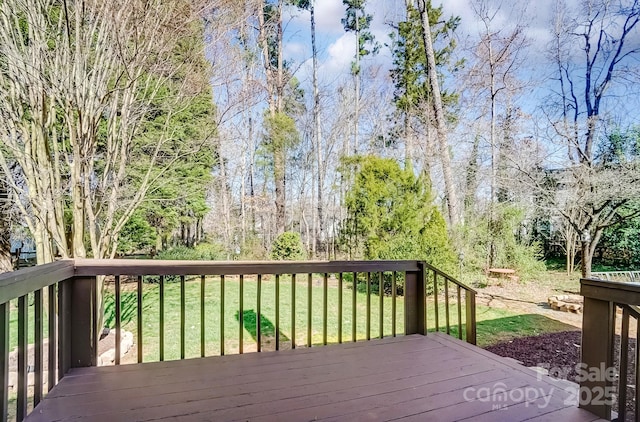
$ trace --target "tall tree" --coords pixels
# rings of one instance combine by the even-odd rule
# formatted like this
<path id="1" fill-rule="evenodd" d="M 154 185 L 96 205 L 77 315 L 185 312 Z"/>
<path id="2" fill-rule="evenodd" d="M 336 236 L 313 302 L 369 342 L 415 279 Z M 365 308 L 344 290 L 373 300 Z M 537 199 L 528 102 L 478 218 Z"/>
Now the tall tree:
<path id="1" fill-rule="evenodd" d="M 566 167 L 555 175 L 556 183 L 563 187 L 562 194 L 547 192 L 548 203 L 573 227 L 581 241 L 581 271 L 583 277 L 589 277 L 593 255 L 605 229 L 627 219 L 632 218 L 639 212 L 625 208 L 639 194 L 640 174 L 637 161 L 623 157 L 612 160 L 598 151 L 608 151 L 614 143 L 606 113 L 616 116 L 615 105 L 607 99 L 609 95 L 624 92 L 639 82 L 638 75 L 628 67 L 640 58 L 640 45 L 635 41 L 640 34 L 640 0 L 625 3 L 599 0 L 581 4 L 578 9 L 569 11 L 564 6 L 557 9 L 553 25 L 554 37 L 549 53 L 556 69 L 555 77 L 557 88 L 550 104 L 557 106 L 546 113 L 557 139 L 561 140 L 567 153 Z"/>
<path id="2" fill-rule="evenodd" d="M 371 22 L 373 16 L 365 12 L 366 0 L 343 0 L 343 5 L 347 6 L 346 15 L 341 21 L 346 31 L 355 33 L 356 51 L 351 68 L 351 72 L 355 80 L 355 97 L 354 116 L 353 153 L 358 155 L 359 147 L 359 127 L 361 70 L 361 58 L 370 55 L 374 55 L 378 53 L 380 46 L 376 41 L 370 30 Z"/>
<path id="3" fill-rule="evenodd" d="M 430 0 L 418 0 L 418 8 L 420 12 L 422 25 L 422 38 L 427 64 L 427 74 L 432 97 L 434 116 L 436 124 L 436 129 L 438 145 L 438 151 L 441 163 L 445 189 L 449 221 L 452 226 L 457 225 L 460 221 L 460 217 L 457 190 L 452 171 L 451 164 L 451 160 L 447 136 L 448 132 L 444 110 L 440 84 L 436 67 L 436 63 L 431 26 L 429 19 L 429 12 L 432 8 Z"/>
<path id="4" fill-rule="evenodd" d="M 518 80 L 517 73 L 521 68 L 525 49 L 528 44 L 523 23 L 517 20 L 510 26 L 495 23 L 499 14 L 502 10 L 502 5 L 492 6 L 485 0 L 476 0 L 470 3 L 472 9 L 482 26 L 478 44 L 475 51 L 473 65 L 469 72 L 474 88 L 486 94 L 486 100 L 489 110 L 489 144 L 491 152 L 490 206 L 489 211 L 489 232 L 497 228 L 495 208 L 495 203 L 503 198 L 498 197 L 500 188 L 498 181 L 499 168 L 505 165 L 504 160 L 500 160 L 508 146 L 504 143 L 511 135 L 505 132 L 505 136 L 499 137 L 497 131 L 498 119 L 502 116 L 506 130 L 512 125 L 513 115 L 509 105 L 512 96 L 525 85 Z M 488 267 L 493 267 L 497 253 L 495 240 L 492 236 L 488 253 L 487 263 Z"/>
<path id="5" fill-rule="evenodd" d="M 51 261 L 56 253 L 64 257 L 112 257 L 116 253 L 119 233 L 150 189 L 177 158 L 194 151 L 176 142 L 173 136 L 172 118 L 203 87 L 194 80 L 200 73 L 191 71 L 192 65 L 201 66 L 201 44 L 183 42 L 199 34 L 199 4 L 185 1 L 112 1 L 79 0 L 72 2 L 7 0 L 0 4 L 0 55 L 3 65 L 0 74 L 1 136 L 5 147 L 0 149 L 0 166 L 9 177 L 8 184 L 18 199 L 17 205 L 35 240 L 39 264 Z M 146 162 L 145 170 L 137 173 L 129 171 L 133 162 Z M 166 112 L 163 120 L 151 122 L 160 105 Z M 15 160 L 19 171 L 9 173 L 9 160 Z M 154 139 L 145 138 L 153 126 Z"/>
<path id="6" fill-rule="evenodd" d="M 432 117 L 431 90 L 427 73 L 427 61 L 423 41 L 421 16 L 413 1 L 406 0 L 406 19 L 398 23 L 397 33 L 392 33 L 394 66 L 391 72 L 395 87 L 394 101 L 401 123 L 401 129 L 396 131 L 401 132 L 404 139 L 405 166 L 410 165 L 419 170 L 418 161 L 424 162 L 424 172 L 429 173 L 429 157 L 423 157 L 419 160 L 415 153 L 420 144 L 431 144 L 430 134 L 431 126 L 435 124 Z M 457 45 L 453 35 L 460 22 L 460 17 L 451 17 L 443 23 L 442 7 L 429 9 L 429 20 L 432 27 L 434 40 L 444 45 L 435 53 L 437 70 L 442 78 L 442 69 L 446 67 L 457 69 L 461 66 L 461 62 L 452 63 L 452 54 Z M 442 95 L 445 107 L 457 103 L 458 94 L 444 91 Z M 422 150 L 430 150 L 429 145 Z M 418 133 L 422 139 L 418 140 Z"/>
<path id="7" fill-rule="evenodd" d="M 297 93 L 295 89 L 291 90 L 291 80 L 293 76 L 284 60 L 283 39 L 283 26 L 282 17 L 285 0 L 279 0 L 272 2 L 265 2 L 261 0 L 259 4 L 259 40 L 262 50 L 266 80 L 268 108 L 268 113 L 265 117 L 265 150 L 269 155 L 273 172 L 273 178 L 275 187 L 276 229 L 277 234 L 283 233 L 286 228 L 286 169 L 287 153 L 291 146 L 298 142 L 298 133 L 294 121 L 291 116 L 296 107 L 291 101 Z"/>

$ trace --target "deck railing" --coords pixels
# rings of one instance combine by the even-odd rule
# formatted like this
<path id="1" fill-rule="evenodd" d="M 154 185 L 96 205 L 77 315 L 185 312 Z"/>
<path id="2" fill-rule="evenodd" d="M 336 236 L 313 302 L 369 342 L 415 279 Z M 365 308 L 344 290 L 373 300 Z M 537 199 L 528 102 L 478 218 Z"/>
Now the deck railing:
<path id="1" fill-rule="evenodd" d="M 598 279 L 581 279 L 581 293 L 584 297 L 583 315 L 582 354 L 582 367 L 579 375 L 581 379 L 579 394 L 580 406 L 603 418 L 611 420 L 613 410 L 617 410 L 617 421 L 640 420 L 640 414 L 637 409 L 640 399 L 640 367 L 637 363 L 640 359 L 640 349 L 637 342 L 640 329 L 640 284 L 636 283 L 607 281 Z M 635 340 L 630 343 L 630 337 Z"/>
<path id="2" fill-rule="evenodd" d="M 154 260 L 66 260 L 0 275 L 0 374 L 3 379 L 0 408 L 3 419 L 21 420 L 71 368 L 97 365 L 101 321 L 115 331 L 114 365 L 123 363 L 122 338 L 123 328 L 135 332 L 134 362 L 190 358 L 235 353 L 273 349 L 307 347 L 405 334 L 425 334 L 429 331 L 443 331 L 475 344 L 475 291 L 435 268 L 419 261 L 274 262 L 158 261 Z M 18 380 L 10 383 L 10 371 Z M 9 364 L 15 354 L 17 364 Z M 254 340 L 246 339 L 247 332 Z"/>
<path id="3" fill-rule="evenodd" d="M 640 282 L 640 271 L 614 271 L 610 272 L 591 272 L 591 278 L 596 279 L 600 279 L 608 281 L 629 282 Z"/>

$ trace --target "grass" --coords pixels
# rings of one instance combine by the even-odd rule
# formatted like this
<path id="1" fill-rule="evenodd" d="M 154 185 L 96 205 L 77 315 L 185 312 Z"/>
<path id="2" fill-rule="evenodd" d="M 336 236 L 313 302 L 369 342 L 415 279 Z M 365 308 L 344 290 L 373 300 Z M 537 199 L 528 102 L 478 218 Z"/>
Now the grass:
<path id="1" fill-rule="evenodd" d="M 476 312 L 477 346 L 485 347 L 502 342 L 511 340 L 515 338 L 533 336 L 549 332 L 576 330 L 576 327 L 561 322 L 538 314 L 520 314 L 506 309 L 477 305 Z M 449 321 L 450 335 L 457 337 L 459 329 L 458 320 L 458 307 L 452 300 L 449 309 Z M 438 305 L 438 324 L 440 332 L 446 332 L 446 308 L 442 301 L 442 296 Z M 432 300 L 427 303 L 427 327 L 430 332 L 435 331 L 435 307 Z M 465 339 L 465 332 L 466 328 L 465 317 L 466 308 L 463 303 L 461 307 L 462 320 L 460 325 L 462 330 L 462 338 Z"/>
<path id="2" fill-rule="evenodd" d="M 574 329 L 576 328 L 537 314 L 521 314 L 505 309 L 477 305 L 477 344 L 482 347 L 519 337 Z M 290 348 L 292 335 L 291 316 L 291 302 L 292 284 L 290 276 L 282 276 L 280 282 L 280 295 L 279 324 L 276 323 L 275 277 L 266 278 L 262 281 L 261 320 L 262 344 L 264 350 L 274 350 L 276 326 L 280 329 L 281 348 Z M 159 284 L 145 282 L 143 286 L 142 317 L 143 354 L 145 362 L 159 360 L 159 324 L 160 316 Z M 180 358 L 180 282 L 165 282 L 164 325 L 165 347 L 164 358 L 168 360 Z M 201 328 L 200 313 L 200 278 L 194 278 L 185 282 L 185 357 L 199 357 Z M 208 277 L 205 283 L 205 355 L 219 355 L 222 343 L 220 333 L 220 278 Z M 239 279 L 228 277 L 225 282 L 224 343 L 225 353 L 238 353 L 240 333 Z M 257 323 L 257 284 L 255 278 L 246 277 L 243 286 L 243 351 L 256 351 Z M 301 346 L 307 344 L 307 280 L 298 276 L 295 293 L 295 342 Z M 311 291 L 311 344 L 316 345 L 323 344 L 323 293 L 322 280 L 315 277 Z M 137 292 L 130 285 L 123 283 L 122 300 L 122 326 L 137 338 Z M 338 343 L 338 284 L 334 280 L 327 289 L 327 343 Z M 343 291 L 342 330 L 342 341 L 352 341 L 352 289 L 346 280 Z M 356 293 L 356 339 L 367 339 L 366 318 L 366 293 L 363 288 L 364 283 L 360 283 Z M 370 338 L 379 337 L 379 295 L 371 293 Z M 105 297 L 105 324 L 112 329 L 115 325 L 113 285 L 108 285 Z M 384 296 L 383 301 L 383 334 L 388 337 L 392 333 L 391 298 Z M 450 313 L 450 334 L 458 337 L 458 310 L 455 298 L 451 298 Z M 404 297 L 397 296 L 396 333 L 404 333 Z M 28 313 L 28 342 L 34 343 L 34 324 L 33 295 L 29 295 Z M 14 308 L 10 315 L 10 349 L 17 346 L 17 312 Z M 435 331 L 435 309 L 431 297 L 427 304 L 427 326 L 430 331 Z M 445 307 L 442 295 L 439 300 L 439 331 L 446 331 Z M 460 308 L 462 317 L 461 326 L 464 338 L 465 303 Z M 45 337 L 47 328 L 45 311 L 44 332 Z"/>
<path id="3" fill-rule="evenodd" d="M 160 297 L 158 284 L 143 284 L 142 327 L 144 361 L 154 361 L 159 359 L 160 341 L 159 337 Z M 164 318 L 165 360 L 178 359 L 180 355 L 180 282 L 165 283 Z M 205 283 L 205 355 L 218 355 L 221 349 L 220 278 L 208 277 Z M 201 328 L 200 313 L 200 278 L 185 282 L 185 357 L 199 357 Z M 238 353 L 240 341 L 240 284 L 237 277 L 225 279 L 224 312 L 224 340 L 225 353 Z M 243 351 L 255 350 L 257 331 L 257 283 L 255 278 L 245 278 L 243 285 Z M 276 286 L 275 277 L 262 280 L 261 321 L 262 343 L 266 349 L 274 348 L 276 324 Z M 290 348 L 292 339 L 291 308 L 292 283 L 290 276 L 282 276 L 280 282 L 279 328 L 282 348 Z M 297 346 L 307 343 L 307 303 L 308 297 L 307 282 L 298 278 L 295 287 L 295 338 Z M 323 344 L 323 288 L 320 281 L 315 279 L 311 291 L 311 344 Z M 122 312 L 122 327 L 137 336 L 137 291 L 125 289 L 121 294 Z M 338 343 L 338 287 L 332 286 L 327 289 L 327 343 Z M 352 289 L 344 288 L 342 292 L 343 297 L 342 326 L 343 341 L 350 341 L 353 326 L 352 315 Z M 366 319 L 366 294 L 356 291 L 356 339 L 361 340 L 367 338 Z M 372 294 L 371 301 L 370 338 L 379 337 L 379 296 Z M 392 334 L 391 297 L 383 297 L 383 331 L 386 336 Z M 105 320 L 107 326 L 114 327 L 115 323 L 113 290 L 111 285 L 107 290 Z M 403 297 L 397 297 L 396 328 L 398 333 L 404 332 L 404 314 Z"/>

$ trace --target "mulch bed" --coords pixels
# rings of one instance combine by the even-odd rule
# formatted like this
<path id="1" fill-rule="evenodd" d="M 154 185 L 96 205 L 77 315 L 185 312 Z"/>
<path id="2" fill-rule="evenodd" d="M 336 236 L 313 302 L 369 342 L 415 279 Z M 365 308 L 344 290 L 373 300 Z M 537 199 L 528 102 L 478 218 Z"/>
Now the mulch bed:
<path id="1" fill-rule="evenodd" d="M 562 331 L 564 332 L 549 333 L 537 336 L 524 337 L 486 347 L 485 349 L 500 356 L 512 358 L 522 362 L 524 366 L 531 367 L 535 366 L 542 367 L 549 370 L 549 375 L 556 378 L 577 382 L 576 364 L 580 363 L 581 331 Z M 633 398 L 635 394 L 635 360 L 636 338 L 629 338 L 629 356 L 627 380 L 628 387 L 627 394 L 627 411 L 632 415 L 636 407 Z M 620 341 L 620 336 L 615 336 L 614 365 L 619 371 Z M 613 409 L 617 412 L 617 403 L 614 403 Z"/>
<path id="2" fill-rule="evenodd" d="M 581 331 L 562 331 L 564 332 L 548 333 L 536 336 L 517 338 L 512 340 L 487 347 L 487 350 L 500 356 L 512 358 L 522 362 L 524 366 L 530 367 L 537 366 L 550 370 L 550 375 L 556 378 L 566 379 L 575 382 L 577 374 L 575 369 L 580 360 Z"/>

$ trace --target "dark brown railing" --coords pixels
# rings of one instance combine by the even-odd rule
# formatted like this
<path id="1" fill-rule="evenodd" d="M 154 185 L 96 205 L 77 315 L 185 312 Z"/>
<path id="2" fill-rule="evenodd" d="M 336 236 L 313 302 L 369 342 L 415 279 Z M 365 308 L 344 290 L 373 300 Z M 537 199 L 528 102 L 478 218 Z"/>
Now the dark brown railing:
<path id="1" fill-rule="evenodd" d="M 135 332 L 135 362 L 240 353 L 254 343 L 244 339 L 251 323 L 255 340 L 255 350 L 307 347 L 405 334 L 425 334 L 429 331 L 444 331 L 475 344 L 475 291 L 435 268 L 420 261 L 274 262 L 220 262 L 133 260 L 67 260 L 0 275 L 0 335 L 3 343 L 0 352 L 0 374 L 3 379 L 1 397 L 2 419 L 14 418 L 21 421 L 33 408 L 52 387 L 73 367 L 94 366 L 98 364 L 98 341 L 102 331 L 98 326 L 101 315 L 115 331 L 115 365 L 123 363 L 122 332 L 125 325 Z M 9 361 L 11 340 L 16 336 L 17 343 L 17 394 L 9 391 Z M 166 336 L 171 324 L 179 324 L 178 334 Z M 235 322 L 228 322 L 229 305 L 235 307 Z M 29 372 L 33 372 L 33 392 L 28 388 Z M 268 339 L 262 329 L 267 326 L 274 332 Z M 208 340 L 211 331 L 218 337 L 215 345 Z M 288 321 L 280 321 L 284 311 L 290 314 Z M 43 351 L 46 338 L 49 344 L 46 359 Z M 32 362 L 28 362 L 30 346 L 34 349 Z M 264 314 L 273 315 L 273 321 L 264 321 Z M 172 317 L 168 312 L 176 307 L 180 309 Z M 266 301 L 266 287 L 271 300 Z M 403 306 L 396 306 L 401 297 Z"/>
<path id="2" fill-rule="evenodd" d="M 640 420 L 640 413 L 636 410 L 640 399 L 640 368 L 638 364 L 640 357 L 640 350 L 637 343 L 640 324 L 640 284 L 591 279 L 581 279 L 581 293 L 584 297 L 583 318 L 582 357 L 581 380 L 579 394 L 580 406 L 603 418 L 611 420 L 613 410 L 617 411 L 617 421 Z M 634 346 L 630 341 L 630 336 L 635 337 Z"/>

